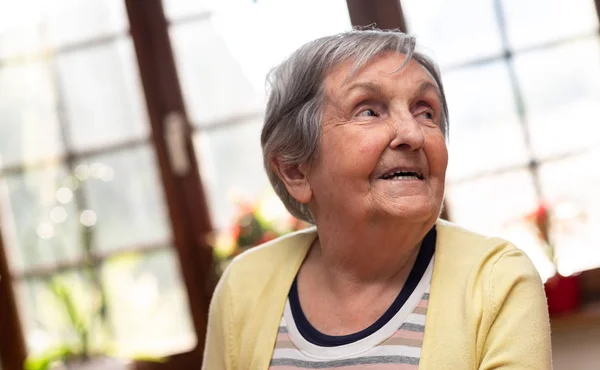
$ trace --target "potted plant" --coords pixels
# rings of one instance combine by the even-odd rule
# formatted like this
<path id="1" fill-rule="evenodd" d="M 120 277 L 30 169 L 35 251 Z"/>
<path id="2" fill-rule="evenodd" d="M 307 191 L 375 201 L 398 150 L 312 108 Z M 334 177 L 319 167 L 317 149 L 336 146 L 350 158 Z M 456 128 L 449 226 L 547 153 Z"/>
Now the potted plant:
<path id="1" fill-rule="evenodd" d="M 277 197 L 273 192 L 268 192 L 253 201 L 237 200 L 237 211 L 230 226 L 223 229 L 217 236 L 214 246 L 214 254 L 216 265 L 216 272 L 219 277 L 232 259 L 243 251 L 267 242 L 285 234 L 305 228 L 308 224 L 291 216 Z"/>

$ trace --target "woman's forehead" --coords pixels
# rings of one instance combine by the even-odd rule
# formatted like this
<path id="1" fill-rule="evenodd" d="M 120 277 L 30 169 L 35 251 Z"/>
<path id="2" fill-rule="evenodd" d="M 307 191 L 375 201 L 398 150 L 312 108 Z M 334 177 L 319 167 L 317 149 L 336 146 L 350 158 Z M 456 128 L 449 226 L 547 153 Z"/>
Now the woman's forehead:
<path id="1" fill-rule="evenodd" d="M 331 68 L 325 76 L 324 82 L 324 86 L 328 93 L 334 93 L 334 95 L 344 94 L 358 88 L 373 92 L 377 92 L 387 83 L 394 85 L 401 83 L 405 85 L 413 85 L 417 88 L 427 82 L 437 88 L 437 84 L 434 78 L 420 63 L 413 59 L 406 62 L 406 56 L 403 54 L 391 53 L 385 53 L 374 58 L 366 63 L 358 69 L 355 68 L 356 62 L 352 60 L 345 61 Z"/>

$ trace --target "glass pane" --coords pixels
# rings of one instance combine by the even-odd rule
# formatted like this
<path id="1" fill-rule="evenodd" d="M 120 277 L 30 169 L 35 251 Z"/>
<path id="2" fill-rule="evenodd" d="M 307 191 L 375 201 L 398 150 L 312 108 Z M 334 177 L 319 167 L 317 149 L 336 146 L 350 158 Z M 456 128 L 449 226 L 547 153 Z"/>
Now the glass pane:
<path id="1" fill-rule="evenodd" d="M 160 356 L 188 351 L 196 346 L 196 338 L 190 316 L 185 288 L 181 285 L 178 262 L 171 248 L 145 255 L 125 255 L 112 258 L 102 267 L 102 278 L 105 283 L 109 308 L 109 321 L 114 330 L 115 346 L 123 353 L 130 356 L 134 355 L 149 354 Z"/>
<path id="2" fill-rule="evenodd" d="M 55 0 L 51 1 L 31 0 L 0 0 L 0 58 L 13 57 L 25 54 L 41 53 L 43 49 L 51 49 L 65 45 L 126 31 L 128 26 L 124 1 L 120 0 Z"/>
<path id="3" fill-rule="evenodd" d="M 84 180 L 82 185 L 88 198 L 88 208 L 91 220 L 93 220 L 95 239 L 95 248 L 103 251 L 116 249 L 120 247 L 169 241 L 171 237 L 162 191 L 153 153 L 148 147 L 144 146 L 133 149 L 99 155 L 81 160 L 76 170 Z"/>
<path id="4" fill-rule="evenodd" d="M 503 52 L 494 6 L 494 0 L 402 0 L 402 5 L 409 32 L 418 37 L 418 44 L 430 50 L 435 60 L 443 66 L 453 65 L 482 58 L 499 55 Z"/>
<path id="5" fill-rule="evenodd" d="M 556 244 L 559 272 L 566 275 L 587 269 L 600 268 L 600 237 L 597 232 L 600 227 L 600 174 L 597 167 L 600 162 L 600 150 L 595 150 L 583 155 L 545 164 L 541 168 L 541 179 L 544 193 L 553 211 L 552 226 L 553 236 Z"/>
<path id="6" fill-rule="evenodd" d="M 193 1 L 185 0 L 163 0 L 163 5 L 166 16 L 169 20 L 174 21 L 178 19 L 198 15 L 213 10 L 217 5 L 215 0 L 197 0 Z"/>
<path id="7" fill-rule="evenodd" d="M 79 342 L 73 316 L 69 316 L 65 304 L 69 298 L 65 299 L 55 287 L 65 288 L 75 307 L 74 311 L 78 317 L 82 318 L 91 333 L 90 341 L 96 349 L 104 334 L 97 317 L 94 313 L 92 286 L 87 278 L 81 273 L 74 272 L 60 274 L 53 278 L 35 279 L 15 283 L 15 290 L 17 294 L 21 313 L 20 317 L 28 349 L 32 353 L 41 353 L 47 350 L 62 345 L 75 345 Z"/>
<path id="8" fill-rule="evenodd" d="M 42 45 L 42 36 L 40 26 L 43 14 L 42 9 L 42 0 L 22 0 L 18 1 L 8 0 L 0 0 L 0 59 L 17 56 L 23 54 L 29 54 L 39 50 Z"/>
<path id="9" fill-rule="evenodd" d="M 598 19 L 593 0 L 566 1 L 562 0 L 502 0 L 504 9 L 509 42 L 512 48 L 518 49 L 558 40 L 587 33 L 595 33 L 598 28 Z"/>
<path id="10" fill-rule="evenodd" d="M 502 61 L 464 69 L 458 69 L 443 75 L 450 113 L 450 159 L 448 177 L 450 181 L 455 179 L 485 171 L 493 170 L 513 165 L 528 163 L 528 153 L 524 141 L 523 130 L 518 118 L 506 66 Z"/>
<path id="11" fill-rule="evenodd" d="M 49 67 L 46 63 L 40 62 L 38 63 L 30 63 L 12 67 L 0 67 L 0 167 L 21 162 L 29 162 L 60 154 L 63 152 L 60 134 L 60 130 L 57 120 L 55 89 Z"/>
<path id="12" fill-rule="evenodd" d="M 351 29 L 346 2 L 342 0 L 321 1 L 317 0 L 253 1 L 229 0 L 210 3 L 215 6 L 210 19 L 178 24 L 174 21 L 170 31 L 180 79 L 188 112 L 193 122 L 199 125 L 216 120 L 221 121 L 236 115 L 259 112 L 264 108 L 265 77 L 268 71 L 301 45 L 318 37 Z M 309 19 L 311 27 L 305 26 Z"/>
<path id="13" fill-rule="evenodd" d="M 253 87 L 247 77 L 240 62 L 233 56 L 222 38 L 215 29 L 211 20 L 179 25 L 171 27 L 171 35 L 182 87 L 189 116 L 194 124 L 201 124 L 240 114 L 257 111 L 261 108 L 260 94 Z"/>
<path id="14" fill-rule="evenodd" d="M 260 136 L 262 125 L 262 118 L 251 121 L 227 126 L 204 133 L 198 133 L 194 139 L 204 184 L 207 188 L 209 203 L 215 226 L 219 228 L 228 224 L 236 212 L 235 200 L 240 199 L 252 201 L 271 188 L 263 166 Z"/>
<path id="15" fill-rule="evenodd" d="M 60 86 L 64 99 L 65 116 L 72 145 L 75 150 L 81 150 L 139 137 L 145 137 L 148 133 L 148 126 L 132 42 L 127 38 L 116 42 L 63 54 L 58 57 L 58 69 Z"/>
<path id="16" fill-rule="evenodd" d="M 81 255 L 81 226 L 77 216 L 77 202 L 73 196 L 74 182 L 64 167 L 53 167 L 45 169 L 32 171 L 0 178 L 0 196 L 2 220 L 2 231 L 10 262 L 14 270 L 19 271 L 36 264 L 50 264 L 67 260 L 72 260 Z"/>
<path id="17" fill-rule="evenodd" d="M 532 144 L 536 156 L 540 158 L 594 146 L 600 144 L 600 137 L 597 133 L 598 123 L 593 114 L 596 110 L 600 99 L 600 39 L 594 37 L 565 45 L 515 56 L 515 65 L 517 74 L 521 84 L 526 106 L 527 117 L 531 128 Z"/>
<path id="18" fill-rule="evenodd" d="M 128 23 L 124 0 L 89 0 L 85 1 L 77 0 L 52 0 L 54 1 L 44 3 L 44 28 L 48 33 L 48 37 L 52 46 L 57 46 L 81 41 L 96 37 L 125 31 L 128 27 Z"/>
<path id="19" fill-rule="evenodd" d="M 538 205 L 531 173 L 526 169 L 506 173 L 502 175 L 482 178 L 478 180 L 451 185 L 447 189 L 447 200 L 452 220 L 467 228 L 486 235 L 502 237 L 514 243 L 530 257 L 544 279 L 551 277 L 554 272 L 553 267 L 546 254 L 546 250 L 537 237 L 534 227 L 526 219 L 527 215 L 534 211 Z"/>

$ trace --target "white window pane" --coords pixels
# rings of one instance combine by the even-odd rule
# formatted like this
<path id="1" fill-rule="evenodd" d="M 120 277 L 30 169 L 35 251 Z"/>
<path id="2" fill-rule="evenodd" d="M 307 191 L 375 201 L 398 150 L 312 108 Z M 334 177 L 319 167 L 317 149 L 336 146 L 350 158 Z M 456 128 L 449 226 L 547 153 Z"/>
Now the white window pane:
<path id="1" fill-rule="evenodd" d="M 526 169 L 506 173 L 502 175 L 490 177 L 449 186 L 447 192 L 447 200 L 453 221 L 472 230 L 486 235 L 502 237 L 512 242 L 530 257 L 544 279 L 551 277 L 554 272 L 553 267 L 546 255 L 546 251 L 537 237 L 535 228 L 525 220 L 526 216 L 534 211 L 538 205 L 531 173 Z"/>
<path id="2" fill-rule="evenodd" d="M 265 79 L 268 72 L 301 45 L 316 38 L 345 31 L 351 28 L 346 2 L 342 0 L 288 0 L 284 1 L 262 0 L 257 2 L 237 0 L 216 2 L 210 18 L 192 23 L 173 24 L 170 29 L 171 38 L 187 109 L 193 123 L 201 124 L 212 121 L 223 121 L 233 116 L 263 111 L 265 99 Z"/>
<path id="3" fill-rule="evenodd" d="M 50 1 L 38 0 L 0 0 L 0 58 L 14 57 L 25 54 L 35 54 L 65 45 L 84 41 L 94 38 L 126 32 L 128 24 L 124 0 L 54 0 Z"/>
<path id="4" fill-rule="evenodd" d="M 450 126 L 450 158 L 448 177 L 450 181 L 470 175 L 515 165 L 528 163 L 529 157 L 524 141 L 523 130 L 518 118 L 506 66 L 502 61 L 488 64 L 455 70 L 443 76 L 449 108 Z"/>
<path id="5" fill-rule="evenodd" d="M 166 18 L 172 21 L 176 21 L 177 19 L 184 18 L 201 14 L 211 11 L 216 6 L 219 1 L 225 1 L 223 0 L 196 0 L 192 1 L 188 0 L 163 0 L 162 2 Z"/>
<path id="6" fill-rule="evenodd" d="M 45 169 L 28 171 L 24 173 L 0 178 L 0 199 L 2 219 L 2 232 L 12 268 L 16 271 L 20 271 L 27 267 L 38 264 L 50 264 L 74 259 L 81 255 L 81 240 L 82 230 L 77 217 L 77 207 L 76 200 L 71 190 L 73 182 L 67 171 L 64 167 L 53 167 Z"/>
<path id="7" fill-rule="evenodd" d="M 171 237 L 163 195 L 153 153 L 146 146 L 97 156 L 80 161 L 81 168 L 83 173 L 88 172 L 90 177 L 81 183 L 89 200 L 88 208 L 95 214 L 94 231 L 96 238 L 94 247 L 103 250 L 113 250 L 119 247 L 168 241 Z"/>
<path id="8" fill-rule="evenodd" d="M 545 164 L 540 169 L 543 191 L 553 211 L 553 237 L 556 243 L 559 272 L 566 274 L 600 267 L 600 236 L 598 232 L 600 225 L 600 174 L 598 163 L 600 163 L 600 151 L 596 150 L 583 155 Z"/>
<path id="9" fill-rule="evenodd" d="M 102 276 L 107 295 L 109 319 L 110 326 L 114 328 L 113 339 L 120 353 L 130 356 L 149 353 L 153 356 L 165 356 L 170 354 L 191 351 L 196 346 L 196 337 L 191 319 L 185 287 L 182 285 L 178 262 L 171 248 L 144 255 L 125 255 L 112 258 L 103 265 Z"/>
<path id="10" fill-rule="evenodd" d="M 61 154 L 63 150 L 55 105 L 55 91 L 56 87 L 52 82 L 49 66 L 45 63 L 30 63 L 12 67 L 0 67 L 0 167 L 12 164 L 34 161 Z"/>
<path id="11" fill-rule="evenodd" d="M 49 277 L 44 279 L 33 279 L 26 281 L 21 281 L 15 284 L 15 290 L 18 300 L 21 321 L 29 353 L 38 355 L 47 350 L 69 343 L 77 343 L 77 334 L 74 325 L 65 308 L 65 303 L 51 288 L 52 281 Z M 74 306 L 78 316 L 82 318 L 91 330 L 90 343 L 97 349 L 103 333 L 97 316 L 93 314 L 95 308 L 92 302 L 98 302 L 95 298 L 89 280 L 85 278 L 83 274 L 76 272 L 70 272 L 54 276 L 55 281 L 67 288 L 69 296 L 73 298 Z M 93 318 L 95 323 L 90 324 Z"/>
<path id="12" fill-rule="evenodd" d="M 521 85 L 526 106 L 526 112 L 532 135 L 532 146 L 537 157 L 542 158 L 600 144 L 599 126 L 594 114 L 600 101 L 600 39 L 594 37 L 552 48 L 515 56 L 515 67 Z"/>
<path id="13" fill-rule="evenodd" d="M 555 0 L 502 0 L 504 10 L 509 41 L 512 48 L 518 49 L 563 39 L 587 33 L 594 33 L 598 28 L 598 19 L 593 0 L 579 0 L 575 1 Z"/>
<path id="14" fill-rule="evenodd" d="M 38 51 L 42 45 L 42 36 L 40 26 L 43 14 L 42 9 L 42 4 L 43 0 L 22 0 L 18 1 L 8 0 L 0 0 L 0 59 L 17 56 L 17 55 L 28 54 Z"/>
<path id="15" fill-rule="evenodd" d="M 203 181 L 207 189 L 209 205 L 216 228 L 220 228 L 229 224 L 236 211 L 235 199 L 240 199 L 252 201 L 262 194 L 270 189 L 270 184 L 263 168 L 262 153 L 260 142 L 260 135 L 262 127 L 262 118 L 253 121 L 240 123 L 204 133 L 200 131 L 194 138 L 197 155 L 199 159 Z"/>
<path id="16" fill-rule="evenodd" d="M 72 145 L 77 150 L 82 150 L 139 137 L 144 137 L 148 134 L 149 128 L 132 42 L 127 38 L 116 42 L 63 54 L 59 56 L 58 61 L 60 86 L 64 97 L 64 106 Z"/>
<path id="17" fill-rule="evenodd" d="M 124 0 L 89 0 L 85 1 L 77 0 L 54 0 L 50 2 L 44 2 L 44 28 L 48 34 L 49 43 L 53 46 L 57 46 L 87 40 L 96 37 L 119 32 L 124 32 L 128 27 L 128 23 Z"/>
<path id="18" fill-rule="evenodd" d="M 403 0 L 402 5 L 409 32 L 418 37 L 418 44 L 430 50 L 435 60 L 443 66 L 452 65 L 487 57 L 499 55 L 503 52 L 495 11 L 492 0 Z"/>
<path id="19" fill-rule="evenodd" d="M 171 36 L 183 93 L 188 113 L 194 124 L 200 124 L 207 123 L 236 115 L 257 111 L 262 108 L 260 95 L 251 84 L 240 62 L 231 53 L 223 39 L 215 29 L 211 20 L 192 23 L 187 23 L 171 27 Z"/>

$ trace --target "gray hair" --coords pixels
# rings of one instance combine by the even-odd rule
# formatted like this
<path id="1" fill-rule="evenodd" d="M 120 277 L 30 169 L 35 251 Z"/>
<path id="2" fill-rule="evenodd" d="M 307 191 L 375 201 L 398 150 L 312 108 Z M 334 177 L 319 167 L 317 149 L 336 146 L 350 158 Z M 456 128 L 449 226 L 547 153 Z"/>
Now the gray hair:
<path id="1" fill-rule="evenodd" d="M 418 62 L 428 71 L 439 87 L 442 103 L 441 128 L 447 138 L 448 128 L 448 108 L 438 67 L 430 58 L 415 49 L 416 43 L 415 38 L 397 31 L 355 30 L 321 38 L 308 43 L 297 50 L 270 73 L 266 81 L 270 89 L 261 141 L 265 170 L 276 193 L 293 216 L 314 224 L 314 219 L 307 205 L 299 202 L 289 194 L 284 184 L 272 167 L 271 161 L 276 157 L 283 165 L 299 165 L 309 169 L 317 157 L 321 134 L 321 120 L 324 97 L 323 84 L 326 73 L 335 66 L 350 60 L 354 61 L 350 76 L 378 56 L 386 52 L 394 52 L 408 56 L 399 70 L 412 59 Z"/>

